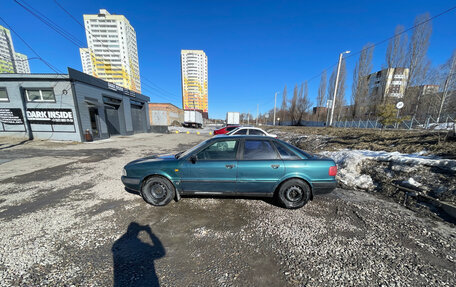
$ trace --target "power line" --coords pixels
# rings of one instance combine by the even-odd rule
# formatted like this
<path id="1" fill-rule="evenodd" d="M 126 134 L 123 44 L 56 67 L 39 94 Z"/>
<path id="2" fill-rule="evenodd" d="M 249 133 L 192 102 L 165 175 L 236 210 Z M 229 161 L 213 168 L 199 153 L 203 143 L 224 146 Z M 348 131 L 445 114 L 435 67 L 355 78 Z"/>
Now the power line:
<path id="1" fill-rule="evenodd" d="M 83 42 L 81 41 L 75 36 L 68 32 L 36 9 L 34 8 L 29 4 L 24 1 L 23 0 L 24 4 L 18 1 L 19 0 L 13 0 L 24 9 L 37 18 L 42 22 L 59 34 L 66 39 L 78 47 L 83 45 Z"/>
<path id="2" fill-rule="evenodd" d="M 29 48 L 37 57 L 40 60 L 47 66 L 57 74 L 63 74 L 61 71 L 52 65 L 40 56 L 31 46 L 28 42 L 23 39 L 0 15 L 0 19 L 8 28 L 10 30 Z"/>
<path id="3" fill-rule="evenodd" d="M 166 90 L 144 76 L 140 77 L 143 79 L 143 85 L 147 85 L 152 89 L 153 89 L 157 92 L 161 93 L 163 96 L 169 100 L 176 100 L 171 98 L 166 94 L 173 96 L 174 97 L 180 98 L 180 96 Z M 113 53 L 109 48 L 109 46 L 105 44 L 94 35 L 92 34 L 90 30 L 87 29 L 83 23 L 82 23 L 71 13 L 56 0 L 54 0 L 57 6 L 58 6 L 79 25 L 88 33 L 98 41 L 104 48 L 108 49 L 109 52 Z M 130 70 L 132 70 L 130 65 L 127 63 L 125 63 L 129 66 Z M 150 83 L 149 85 L 145 83 L 144 82 L 146 81 Z"/>
<path id="4" fill-rule="evenodd" d="M 354 56 L 355 55 L 359 54 L 364 51 L 373 48 L 382 44 L 398 36 L 416 28 L 431 21 L 431 20 L 435 19 L 456 9 L 456 6 L 454 6 L 441 12 L 429 18 L 406 29 L 401 32 L 396 34 L 371 45 L 360 50 L 356 52 L 354 52 L 344 58 L 346 59 Z M 325 70 L 329 70 L 338 64 L 336 63 L 327 68 L 323 70 L 323 71 L 307 80 L 309 82 L 320 76 Z"/>

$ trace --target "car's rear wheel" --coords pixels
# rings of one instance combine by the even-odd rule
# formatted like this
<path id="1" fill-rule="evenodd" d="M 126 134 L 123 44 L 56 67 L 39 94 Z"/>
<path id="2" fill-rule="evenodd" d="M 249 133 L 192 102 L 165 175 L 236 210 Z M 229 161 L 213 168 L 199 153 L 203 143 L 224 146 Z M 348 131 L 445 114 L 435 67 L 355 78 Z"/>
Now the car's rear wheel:
<path id="1" fill-rule="evenodd" d="M 285 207 L 290 209 L 294 209 L 299 208 L 303 206 L 310 200 L 311 196 L 311 190 L 309 185 L 305 181 L 298 179 L 290 179 L 281 184 L 276 194 L 276 196 L 281 205 Z"/>
<path id="2" fill-rule="evenodd" d="M 146 202 L 152 205 L 157 206 L 163 206 L 168 204 L 175 196 L 175 189 L 172 183 L 167 179 L 160 176 L 152 176 L 147 179 L 144 183 L 141 189 L 141 195 Z"/>

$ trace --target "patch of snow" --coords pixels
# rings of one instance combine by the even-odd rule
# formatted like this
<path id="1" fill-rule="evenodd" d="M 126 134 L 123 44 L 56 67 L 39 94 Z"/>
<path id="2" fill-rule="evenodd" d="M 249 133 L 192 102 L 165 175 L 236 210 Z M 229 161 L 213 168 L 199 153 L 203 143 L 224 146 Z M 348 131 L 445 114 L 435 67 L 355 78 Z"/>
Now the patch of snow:
<path id="1" fill-rule="evenodd" d="M 338 171 L 337 179 L 344 185 L 351 188 L 372 191 L 375 186 L 371 177 L 361 173 L 361 163 L 367 159 L 372 159 L 381 162 L 387 162 L 391 163 L 391 170 L 395 171 L 412 172 L 421 166 L 435 167 L 446 170 L 456 171 L 456 160 L 443 159 L 433 156 L 424 156 L 426 150 L 415 154 L 405 154 L 397 152 L 374 151 L 368 150 L 352 150 L 346 149 L 342 150 L 329 152 L 329 151 L 319 153 L 334 160 L 338 166 Z M 419 187 L 423 184 L 411 178 L 406 181 L 411 185 Z"/>
<path id="2" fill-rule="evenodd" d="M 411 177 L 406 181 L 404 182 L 407 183 L 413 186 L 419 187 L 423 185 L 422 184 L 418 182 Z"/>

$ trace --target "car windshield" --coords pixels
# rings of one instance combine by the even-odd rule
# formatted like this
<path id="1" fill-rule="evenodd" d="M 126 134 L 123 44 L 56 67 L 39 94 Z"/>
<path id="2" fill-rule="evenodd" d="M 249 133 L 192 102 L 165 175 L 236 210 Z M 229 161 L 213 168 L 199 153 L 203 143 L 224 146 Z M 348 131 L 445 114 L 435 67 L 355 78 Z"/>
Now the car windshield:
<path id="1" fill-rule="evenodd" d="M 239 128 L 235 128 L 237 129 L 234 129 L 226 134 L 226 135 L 230 135 L 234 133 L 239 130 Z"/>
<path id="2" fill-rule="evenodd" d="M 196 150 L 200 147 L 206 144 L 210 139 L 209 139 L 205 141 L 204 141 L 189 149 L 185 151 L 175 154 L 175 158 L 177 159 L 183 157 L 184 157 Z"/>

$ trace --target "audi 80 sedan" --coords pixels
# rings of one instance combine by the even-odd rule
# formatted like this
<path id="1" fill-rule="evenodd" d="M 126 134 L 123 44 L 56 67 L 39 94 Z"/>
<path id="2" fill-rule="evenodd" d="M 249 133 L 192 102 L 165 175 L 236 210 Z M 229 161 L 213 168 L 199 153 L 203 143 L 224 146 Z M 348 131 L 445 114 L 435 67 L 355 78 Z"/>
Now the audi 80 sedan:
<path id="1" fill-rule="evenodd" d="M 215 195 L 234 196 L 275 197 L 281 205 L 287 208 L 299 208 L 303 206 L 317 194 L 331 192 L 336 186 L 336 180 L 337 166 L 332 159 L 320 157 L 307 153 L 292 145 L 275 138 L 260 136 L 219 136 L 204 141 L 186 151 L 174 155 L 152 156 L 143 158 L 130 162 L 124 167 L 121 179 L 126 188 L 139 192 L 147 203 L 157 206 L 164 206 L 174 199 L 178 201 L 181 195 Z"/>

